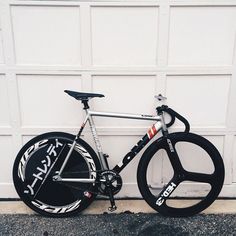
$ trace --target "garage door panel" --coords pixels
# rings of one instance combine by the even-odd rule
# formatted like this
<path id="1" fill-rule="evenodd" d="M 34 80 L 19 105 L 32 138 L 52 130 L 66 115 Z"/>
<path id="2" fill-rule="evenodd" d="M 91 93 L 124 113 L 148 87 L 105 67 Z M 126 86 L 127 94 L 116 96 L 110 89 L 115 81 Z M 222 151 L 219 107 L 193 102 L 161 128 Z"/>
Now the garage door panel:
<path id="1" fill-rule="evenodd" d="M 226 115 L 228 99 L 228 95 L 230 83 L 231 76 L 225 75 L 215 75 L 203 76 L 199 75 L 193 76 L 184 75 L 182 76 L 167 76 L 166 90 L 166 94 L 168 98 L 168 104 L 180 113 L 186 116 L 192 126 L 224 126 L 225 124 Z"/>
<path id="2" fill-rule="evenodd" d="M 141 138 L 141 136 L 101 136 L 101 144 L 104 150 L 103 149 L 104 152 L 109 154 L 109 158 L 108 160 L 110 168 L 112 168 L 120 162 L 123 158 L 131 149 Z M 123 180 L 126 183 L 136 183 L 136 176 L 138 163 L 143 152 L 143 151 L 135 157 L 135 158 L 121 173 Z"/>
<path id="3" fill-rule="evenodd" d="M 80 14 L 79 7 L 59 6 L 12 6 L 11 11 L 14 37 L 16 60 L 17 64 L 32 64 L 61 65 L 81 65 L 80 32 Z"/>
<path id="4" fill-rule="evenodd" d="M 12 169 L 15 156 L 13 154 L 13 141 L 11 136 L 0 136 L 0 141 L 1 159 L 1 166 L 5 167 L 3 168 L 1 168 L 0 175 L 1 184 L 2 183 L 12 183 Z M 1 194 L 0 196 L 1 198 Z"/>
<path id="5" fill-rule="evenodd" d="M 151 65 L 155 65 L 157 60 L 156 55 L 157 50 L 158 24 L 158 7 L 129 7 L 115 6 L 113 7 L 92 7 L 91 11 L 92 31 L 92 41 L 93 63 L 94 65 L 105 66 L 128 66 Z"/>
<path id="6" fill-rule="evenodd" d="M 169 46 L 168 65 L 232 65 L 233 60 L 236 26 L 236 7 L 201 7 L 195 6 L 193 7 L 171 7 L 170 16 Z"/>
<path id="7" fill-rule="evenodd" d="M 0 64 L 3 64 L 4 63 L 4 59 L 3 46 L 3 40 L 1 26 L 0 24 Z"/>
<path id="8" fill-rule="evenodd" d="M 2 113 L 1 111 L 0 120 L 0 126 L 10 126 L 10 116 L 9 103 L 8 90 L 7 85 L 7 81 L 5 75 L 1 75 L 0 73 L 0 106 Z"/>
<path id="9" fill-rule="evenodd" d="M 64 93 L 64 89 L 72 89 L 80 91 L 82 88 L 80 75 L 76 76 L 50 75 L 18 75 L 17 77 L 19 94 L 19 99 L 21 110 L 21 120 L 22 126 L 50 126 L 54 127 L 59 126 L 66 127 L 75 126 L 81 124 L 82 118 L 82 113 L 81 108 L 76 100 Z"/>
<path id="10" fill-rule="evenodd" d="M 236 180 L 236 157 L 235 159 L 236 155 L 236 136 L 234 136 L 233 139 L 233 146 L 231 154 L 232 160 L 232 162 L 230 162 L 234 165 L 230 168 L 232 168 L 233 177 L 233 181 L 235 184 Z"/>
<path id="11" fill-rule="evenodd" d="M 155 76 L 127 76 L 93 76 L 92 81 L 93 91 L 105 94 L 105 98 L 94 101 L 94 106 L 95 110 L 100 110 L 105 111 L 127 113 L 150 114 L 155 115 L 155 105 L 156 105 L 154 97 L 155 93 Z M 97 124 L 101 126 L 144 126 L 150 124 L 150 122 L 145 121 L 129 120 L 106 118 L 97 118 Z"/>
<path id="12" fill-rule="evenodd" d="M 22 138 L 22 147 L 24 145 L 29 141 L 35 137 L 35 135 L 23 135 Z"/>

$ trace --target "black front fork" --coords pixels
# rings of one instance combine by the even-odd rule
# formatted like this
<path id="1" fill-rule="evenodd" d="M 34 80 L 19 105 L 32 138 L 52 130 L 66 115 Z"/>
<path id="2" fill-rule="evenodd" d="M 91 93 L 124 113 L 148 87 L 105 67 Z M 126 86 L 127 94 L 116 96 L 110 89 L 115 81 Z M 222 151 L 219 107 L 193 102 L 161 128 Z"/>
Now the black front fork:
<path id="1" fill-rule="evenodd" d="M 185 128 L 184 132 L 187 133 L 190 131 L 190 126 L 188 121 L 182 116 L 178 113 L 172 109 L 165 105 L 160 106 L 162 107 L 157 107 L 156 109 L 158 114 L 161 118 L 162 120 L 163 128 L 162 130 L 163 136 L 166 142 L 166 150 L 171 164 L 174 171 L 175 178 L 174 176 L 173 180 L 169 183 L 175 184 L 175 188 L 179 183 L 178 181 L 183 177 L 184 168 L 183 167 L 180 160 L 177 152 L 175 148 L 175 142 L 172 141 L 169 137 L 169 135 L 167 127 L 169 127 L 173 125 L 175 121 L 176 118 L 182 122 L 185 126 Z M 166 124 L 164 118 L 164 112 L 165 112 L 170 115 L 171 119 L 171 121 L 170 122 Z M 170 187 L 168 184 L 163 190 L 164 193 L 166 189 Z"/>

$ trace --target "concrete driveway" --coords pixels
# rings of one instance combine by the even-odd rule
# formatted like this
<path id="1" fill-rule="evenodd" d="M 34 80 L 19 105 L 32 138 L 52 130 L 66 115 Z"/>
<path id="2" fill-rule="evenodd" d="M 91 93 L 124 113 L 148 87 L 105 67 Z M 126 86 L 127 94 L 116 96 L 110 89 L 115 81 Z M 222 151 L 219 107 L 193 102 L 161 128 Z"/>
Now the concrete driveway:
<path id="1" fill-rule="evenodd" d="M 30 210 L 22 201 L 0 201 L 0 236 L 17 235 L 22 236 L 26 235 L 39 236 L 63 235 L 61 236 L 78 235 L 99 235 L 103 236 L 118 235 L 145 235 L 149 236 L 156 235 L 236 235 L 236 200 L 227 200 L 217 200 L 208 208 L 204 212 L 193 217 L 183 218 L 173 218 L 163 217 L 150 208 L 143 200 L 116 200 L 118 208 L 117 213 L 106 214 L 109 205 L 109 201 L 103 200 L 97 200 L 87 209 L 82 214 L 69 218 L 51 218 L 43 217 Z"/>
<path id="2" fill-rule="evenodd" d="M 158 214 L 139 214 L 121 213 L 119 214 L 84 215 L 79 215 L 72 218 L 49 218 L 36 215 L 0 215 L 0 235 L 3 236 L 7 235 L 21 236 L 25 235 L 44 236 L 58 235 L 65 236 L 80 235 L 78 236 L 87 235 L 109 236 L 116 235 L 138 235 L 142 236 L 171 235 L 236 235 L 236 215 L 225 215 L 221 214 L 207 215 L 203 214 L 187 218 L 171 218 L 163 217 Z"/>

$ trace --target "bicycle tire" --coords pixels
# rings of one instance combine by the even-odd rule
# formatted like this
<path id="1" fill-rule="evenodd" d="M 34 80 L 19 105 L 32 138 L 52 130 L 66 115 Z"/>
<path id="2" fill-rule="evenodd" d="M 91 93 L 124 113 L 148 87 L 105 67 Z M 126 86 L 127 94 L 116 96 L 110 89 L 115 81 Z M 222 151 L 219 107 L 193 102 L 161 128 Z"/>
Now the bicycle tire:
<path id="1" fill-rule="evenodd" d="M 162 137 L 152 143 L 143 154 L 138 166 L 137 179 L 139 189 L 145 201 L 155 210 L 165 216 L 178 217 L 185 217 L 194 215 L 202 211 L 212 204 L 219 194 L 222 188 L 224 180 L 224 166 L 222 158 L 215 146 L 209 141 L 203 137 L 192 133 L 179 132 L 175 133 L 169 134 L 167 138 Z M 192 147 L 191 151 L 200 149 L 202 155 L 204 152 L 204 161 L 206 161 L 205 157 L 209 156 L 209 162 L 213 168 L 213 172 L 204 174 L 201 170 L 200 172 L 187 171 L 181 163 L 181 159 L 178 154 L 181 150 L 182 145 L 186 145 Z M 159 180 L 164 186 L 164 182 L 168 182 L 169 183 L 162 188 L 158 188 L 151 187 L 153 180 L 155 171 L 157 167 L 154 162 L 154 160 L 157 164 L 158 159 L 162 159 L 162 164 L 171 169 L 172 174 L 167 174 L 170 181 L 165 181 L 166 179 L 163 174 L 159 174 Z M 189 187 L 190 184 L 192 188 L 198 187 L 197 190 L 207 188 L 209 188 L 203 197 L 201 192 L 188 193 L 181 187 Z M 171 162 L 176 154 L 179 159 L 181 164 L 180 170 L 177 168 L 172 166 Z M 194 163 L 192 166 L 194 167 L 199 165 L 201 168 L 205 169 L 204 165 Z M 195 200 L 188 201 L 188 194 L 195 198 Z M 178 189 L 179 185 L 183 191 L 182 196 Z M 149 170 L 149 165 L 151 165 L 152 173 Z M 181 204 L 177 206 L 175 204 L 181 202 Z M 184 152 L 183 153 L 186 157 L 186 152 Z M 200 153 L 197 158 L 201 157 Z M 168 144 L 169 140 L 172 144 Z M 178 151 L 176 147 L 178 143 Z M 199 181 L 199 185 L 195 184 Z M 178 202 L 174 200 L 178 198 Z M 189 205 L 190 203 L 194 205 Z"/>
<path id="2" fill-rule="evenodd" d="M 70 216 L 82 211 L 90 205 L 96 196 L 96 187 L 94 183 L 60 183 L 53 181 L 52 177 L 58 172 L 76 136 L 67 133 L 59 132 L 51 132 L 37 136 L 25 144 L 19 152 L 15 160 L 13 168 L 13 181 L 17 192 L 23 202 L 34 211 L 44 216 L 57 217 L 65 217 Z M 90 146 L 86 142 L 81 139 L 78 139 L 75 147 L 62 173 L 62 177 L 75 178 L 91 178 L 96 179 L 97 175 L 97 171 L 101 169 L 99 160 L 96 154 Z"/>

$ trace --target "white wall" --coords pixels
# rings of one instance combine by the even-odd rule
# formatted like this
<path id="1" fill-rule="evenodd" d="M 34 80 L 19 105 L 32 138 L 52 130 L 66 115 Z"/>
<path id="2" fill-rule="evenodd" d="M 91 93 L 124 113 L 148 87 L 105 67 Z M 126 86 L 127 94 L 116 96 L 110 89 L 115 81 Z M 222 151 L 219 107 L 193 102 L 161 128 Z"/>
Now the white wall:
<path id="1" fill-rule="evenodd" d="M 105 93 L 106 98 L 94 100 L 92 104 L 94 109 L 99 110 L 154 114 L 156 102 L 153 95 L 161 93 L 168 97 L 168 104 L 190 120 L 192 131 L 205 136 L 215 144 L 223 156 L 226 169 L 226 178 L 222 196 L 236 196 L 236 84 L 235 69 L 236 4 L 235 0 L 219 1 L 204 0 L 200 1 L 189 0 L 131 1 L 52 1 L 0 0 L 0 149 L 0 198 L 10 198 L 17 197 L 12 182 L 11 172 L 14 159 L 17 152 L 24 143 L 35 135 L 49 131 L 57 130 L 76 133 L 83 116 L 80 104 L 63 93 L 64 89 Z M 111 165 L 117 163 L 120 159 L 146 131 L 150 123 L 118 120 L 105 120 L 96 119 L 104 151 L 110 154 Z M 138 157 L 134 165 L 128 167 L 122 175 L 126 186 L 119 196 L 138 196 L 135 168 L 138 162 Z M 178 124 L 171 131 L 181 130 Z"/>

